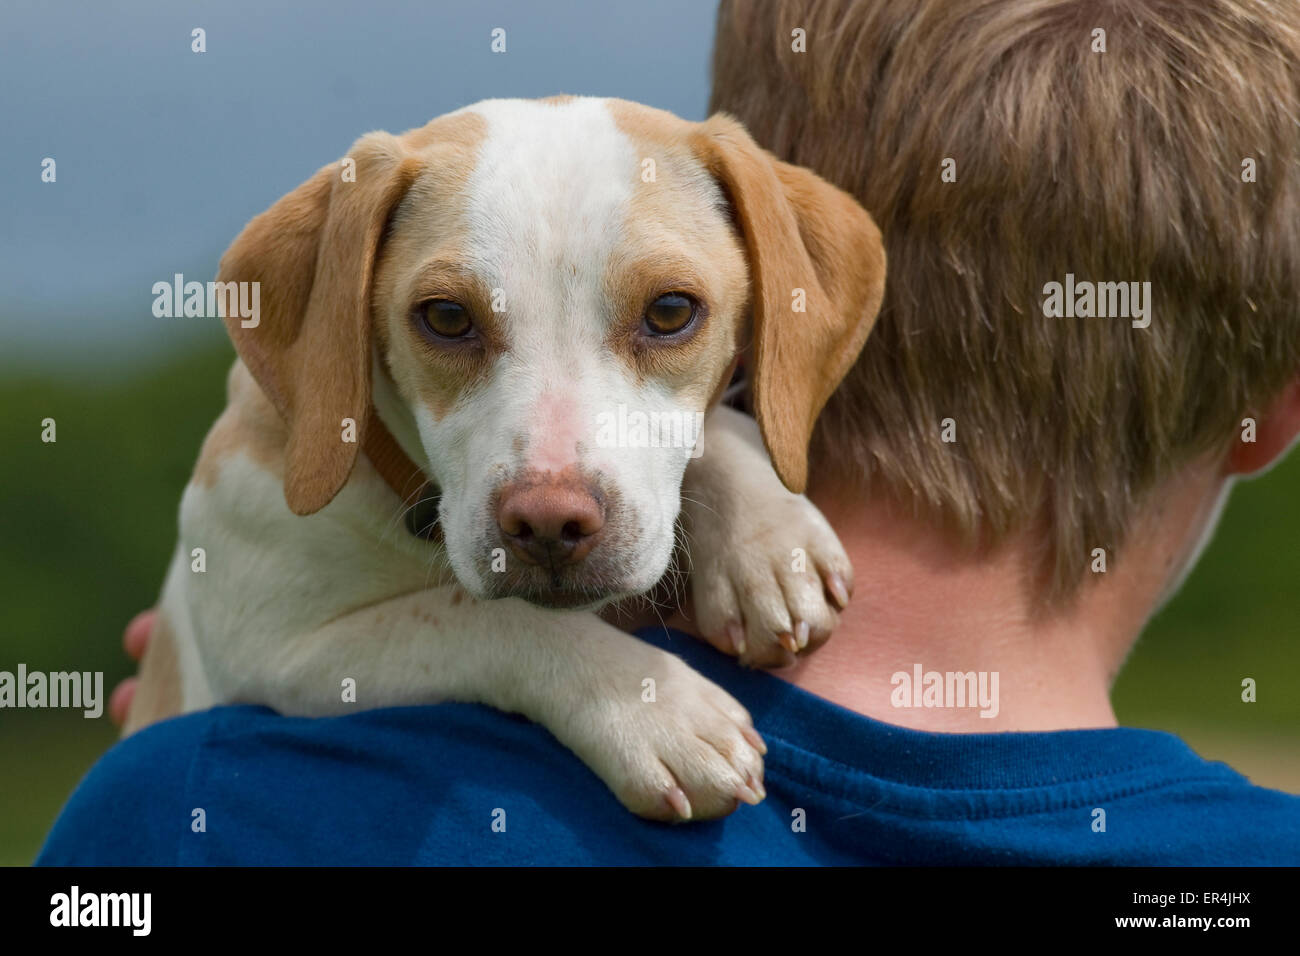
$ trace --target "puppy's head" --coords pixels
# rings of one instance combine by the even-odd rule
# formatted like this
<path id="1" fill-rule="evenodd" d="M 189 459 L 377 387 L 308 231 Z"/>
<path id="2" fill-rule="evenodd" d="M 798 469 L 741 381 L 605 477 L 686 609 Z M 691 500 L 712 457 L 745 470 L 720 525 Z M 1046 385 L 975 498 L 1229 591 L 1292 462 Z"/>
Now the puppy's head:
<path id="1" fill-rule="evenodd" d="M 854 200 L 806 170 L 777 161 L 725 115 L 698 124 L 624 101 L 559 97 L 548 101 L 485 101 L 398 136 L 374 132 L 250 224 L 221 261 L 223 281 L 261 281 L 262 320 L 255 329 L 227 320 L 240 355 L 291 426 L 284 490 L 291 509 L 305 515 L 326 506 L 346 481 L 362 441 L 342 441 L 341 420 L 349 418 L 364 430 L 377 373 L 401 399 L 413 457 L 441 490 L 440 520 L 450 560 L 463 586 L 480 597 L 519 596 L 547 606 L 590 606 L 651 587 L 671 559 L 683 472 L 698 443 L 703 414 L 725 385 L 738 353 L 749 346 L 754 410 L 776 470 L 791 490 L 804 489 L 808 441 L 818 413 L 859 352 L 877 313 L 883 288 L 884 256 L 878 229 Z"/>

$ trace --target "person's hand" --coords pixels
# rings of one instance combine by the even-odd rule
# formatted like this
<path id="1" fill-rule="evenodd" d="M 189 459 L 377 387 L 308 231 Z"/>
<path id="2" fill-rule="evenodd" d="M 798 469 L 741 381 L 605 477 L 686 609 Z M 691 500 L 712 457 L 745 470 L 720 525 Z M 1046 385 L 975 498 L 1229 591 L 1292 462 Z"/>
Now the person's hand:
<path id="1" fill-rule="evenodd" d="M 123 637 L 123 646 L 128 656 L 137 662 L 141 660 L 147 647 L 156 617 L 156 611 L 152 609 L 140 613 L 128 624 Z M 119 727 L 124 724 L 138 685 L 138 677 L 132 676 L 119 683 L 112 693 L 108 706 L 110 719 Z"/>

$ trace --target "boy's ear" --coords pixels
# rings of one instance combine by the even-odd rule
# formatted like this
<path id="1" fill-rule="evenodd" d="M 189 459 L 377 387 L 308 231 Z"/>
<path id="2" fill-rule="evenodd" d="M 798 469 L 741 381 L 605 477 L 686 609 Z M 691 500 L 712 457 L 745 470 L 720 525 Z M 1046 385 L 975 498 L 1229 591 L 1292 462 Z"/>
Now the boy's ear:
<path id="1" fill-rule="evenodd" d="M 1256 421 L 1253 442 L 1242 441 L 1239 433 L 1229 454 L 1228 469 L 1231 474 L 1249 475 L 1261 472 L 1280 461 L 1300 437 L 1300 375 L 1290 382 Z"/>
<path id="2" fill-rule="evenodd" d="M 289 507 L 297 514 L 312 514 L 330 502 L 346 482 L 363 441 L 371 404 L 370 285 L 378 246 L 389 216 L 419 171 L 420 164 L 393 135 L 374 132 L 357 141 L 348 155 L 355 163 L 355 176 L 344 180 L 342 163 L 331 164 L 251 221 L 224 254 L 219 269 L 220 282 L 258 282 L 260 313 L 257 325 L 245 328 L 239 316 L 228 316 L 225 323 L 239 355 L 289 426 L 284 489 Z M 343 442 L 343 419 L 356 422 L 355 442 Z"/>
<path id="3" fill-rule="evenodd" d="M 885 254 L 880 232 L 870 215 L 854 199 L 805 168 L 786 164 L 759 147 L 736 120 L 720 113 L 697 127 L 691 146 L 729 196 L 742 231 L 751 273 L 754 347 L 752 389 L 756 419 L 776 471 L 790 491 L 801 492 L 806 488 L 808 447 L 818 415 L 856 359 L 876 319 L 884 292 Z"/>

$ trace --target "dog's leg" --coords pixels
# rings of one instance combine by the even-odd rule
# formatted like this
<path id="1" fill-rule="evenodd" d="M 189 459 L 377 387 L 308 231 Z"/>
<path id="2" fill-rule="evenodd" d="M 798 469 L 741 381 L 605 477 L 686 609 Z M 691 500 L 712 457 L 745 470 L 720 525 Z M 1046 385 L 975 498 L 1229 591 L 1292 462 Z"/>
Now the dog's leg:
<path id="1" fill-rule="evenodd" d="M 724 691 L 675 657 L 609 626 L 590 613 L 543 610 L 518 599 L 477 602 L 452 585 L 404 595 L 345 615 L 304 635 L 274 642 L 248 634 L 249 647 L 228 647 L 204 660 L 205 668 L 239 662 L 208 676 L 219 700 L 259 702 L 288 714 L 319 716 L 345 713 L 359 708 L 454 701 L 478 702 L 526 716 L 542 724 L 589 765 L 627 808 L 644 817 L 667 820 L 718 817 L 734 810 L 738 800 L 755 803 L 762 797 L 762 743 L 746 710 Z M 355 703 L 343 702 L 343 681 L 355 680 Z"/>
<path id="2" fill-rule="evenodd" d="M 717 406 L 706 418 L 701 456 L 689 463 L 683 484 L 682 519 L 688 553 L 694 622 L 698 633 L 719 649 L 735 654 L 747 665 L 770 667 L 793 663 L 794 654 L 827 640 L 852 589 L 852 566 L 829 523 L 806 497 L 788 492 L 774 471 L 754 420 L 728 406 Z"/>

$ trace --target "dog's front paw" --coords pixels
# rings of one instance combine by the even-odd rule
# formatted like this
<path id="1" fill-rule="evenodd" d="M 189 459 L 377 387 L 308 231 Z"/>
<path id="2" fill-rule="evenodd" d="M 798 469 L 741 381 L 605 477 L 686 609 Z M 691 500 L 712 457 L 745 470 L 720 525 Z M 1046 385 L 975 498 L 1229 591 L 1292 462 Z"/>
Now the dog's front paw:
<path id="1" fill-rule="evenodd" d="M 773 473 L 750 479 L 742 507 L 711 509 L 699 503 L 682 503 L 689 522 L 691 594 L 697 631 L 719 649 L 735 654 L 747 666 L 778 667 L 793 664 L 796 655 L 823 644 L 838 623 L 838 614 L 847 604 L 852 589 L 853 567 L 829 523 L 806 497 L 788 492 Z"/>
<path id="2" fill-rule="evenodd" d="M 717 818 L 729 814 L 743 802 L 755 805 L 764 798 L 762 754 L 767 750 L 747 711 L 734 698 L 676 657 L 647 646 L 644 654 L 602 677 L 602 693 L 586 696 L 556 733 L 606 784 L 625 807 L 641 817 L 671 822 Z"/>

